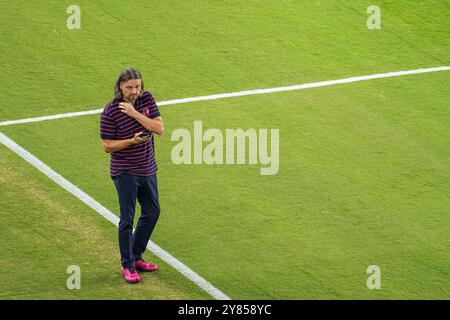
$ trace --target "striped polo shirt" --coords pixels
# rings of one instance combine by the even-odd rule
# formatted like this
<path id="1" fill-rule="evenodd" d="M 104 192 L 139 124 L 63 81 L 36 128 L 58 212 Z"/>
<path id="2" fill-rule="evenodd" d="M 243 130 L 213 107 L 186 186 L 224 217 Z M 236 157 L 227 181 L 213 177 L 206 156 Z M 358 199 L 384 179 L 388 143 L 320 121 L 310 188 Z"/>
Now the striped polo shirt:
<path id="1" fill-rule="evenodd" d="M 131 146 L 120 151 L 111 153 L 110 162 L 110 175 L 114 177 L 124 173 L 140 176 L 149 176 L 155 174 L 158 170 L 155 158 L 154 141 L 154 136 L 149 141 Z M 100 135 L 101 139 L 110 140 L 120 140 L 133 138 L 135 134 L 145 129 L 138 121 L 122 112 L 118 105 L 124 100 L 115 99 L 106 105 L 101 115 L 100 128 Z M 149 92 L 145 91 L 135 102 L 133 106 L 139 112 L 150 118 L 155 118 L 160 116 L 158 108 L 153 96 Z"/>

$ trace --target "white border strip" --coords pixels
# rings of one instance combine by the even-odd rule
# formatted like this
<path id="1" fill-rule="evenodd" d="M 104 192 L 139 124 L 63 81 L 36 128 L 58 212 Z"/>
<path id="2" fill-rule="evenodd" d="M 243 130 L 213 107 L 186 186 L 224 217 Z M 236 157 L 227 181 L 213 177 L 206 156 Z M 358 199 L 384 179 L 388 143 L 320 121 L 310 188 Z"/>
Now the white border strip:
<path id="1" fill-rule="evenodd" d="M 61 114 L 31 118 L 22 119 L 16 120 L 12 120 L 1 122 L 0 121 L 0 126 L 5 126 L 17 124 L 27 123 L 38 122 L 48 120 L 54 120 L 56 119 L 72 117 L 88 115 L 97 114 L 101 113 L 103 111 L 103 107 L 102 109 L 93 110 L 77 112 Z"/>
<path id="2" fill-rule="evenodd" d="M 297 85 L 264 89 L 247 90 L 236 92 L 211 95 L 187 98 L 164 101 L 158 103 L 159 106 L 168 105 L 179 104 L 191 102 L 211 100 L 242 96 L 261 94 L 289 91 L 320 87 L 354 82 L 400 76 L 433 72 L 445 71 L 450 70 L 450 66 L 443 66 L 439 67 L 419 69 L 376 74 L 371 75 L 359 76 L 335 80 L 326 81 Z M 6 121 L 0 122 L 0 126 L 4 126 L 25 123 L 37 122 L 41 121 L 95 114 L 103 112 L 103 108 L 93 110 L 69 113 L 32 118 Z"/>
<path id="3" fill-rule="evenodd" d="M 2 133 L 0 133 L 0 142 L 10 149 L 63 188 L 93 209 L 117 227 L 120 219 L 110 211 L 103 206 L 98 202 L 53 170 L 29 152 L 20 146 L 8 137 Z M 216 299 L 221 300 L 229 300 L 231 299 L 215 287 L 184 264 L 151 241 L 149 241 L 147 248 L 161 259 L 173 267 L 183 275 L 209 294 Z"/>

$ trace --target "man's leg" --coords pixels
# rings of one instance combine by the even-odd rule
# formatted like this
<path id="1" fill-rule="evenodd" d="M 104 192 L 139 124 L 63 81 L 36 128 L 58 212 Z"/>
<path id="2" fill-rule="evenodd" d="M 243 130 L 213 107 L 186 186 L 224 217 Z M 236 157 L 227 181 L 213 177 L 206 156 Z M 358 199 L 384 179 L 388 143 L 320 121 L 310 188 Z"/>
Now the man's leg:
<path id="1" fill-rule="evenodd" d="M 133 250 L 136 261 L 137 260 L 141 259 L 155 226 L 159 217 L 160 211 L 158 195 L 157 180 L 155 173 L 153 176 L 139 178 L 142 183 L 140 185 L 137 192 L 137 198 L 141 206 L 141 214 L 136 227 L 134 235 L 134 243 Z"/>
<path id="2" fill-rule="evenodd" d="M 118 234 L 119 242 L 119 246 L 121 257 L 121 263 L 124 268 L 129 268 L 134 267 L 133 242 L 133 224 L 136 204 L 137 188 L 135 177 L 127 174 L 123 174 L 113 178 L 118 194 L 120 206 L 120 218 Z"/>

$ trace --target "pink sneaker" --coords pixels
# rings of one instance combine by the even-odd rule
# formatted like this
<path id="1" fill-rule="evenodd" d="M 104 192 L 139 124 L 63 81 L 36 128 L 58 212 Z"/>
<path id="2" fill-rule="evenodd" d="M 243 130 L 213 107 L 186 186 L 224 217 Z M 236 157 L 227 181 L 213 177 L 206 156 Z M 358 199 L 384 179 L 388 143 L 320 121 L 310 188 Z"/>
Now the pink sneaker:
<path id="1" fill-rule="evenodd" d="M 123 276 L 126 282 L 131 283 L 137 283 L 141 280 L 139 275 L 135 268 L 123 268 L 122 271 Z"/>
<path id="2" fill-rule="evenodd" d="M 147 263 L 147 262 L 141 259 L 142 260 L 138 260 L 135 262 L 135 266 L 137 270 L 145 272 L 149 272 L 154 271 L 158 269 L 158 266 L 154 264 Z"/>

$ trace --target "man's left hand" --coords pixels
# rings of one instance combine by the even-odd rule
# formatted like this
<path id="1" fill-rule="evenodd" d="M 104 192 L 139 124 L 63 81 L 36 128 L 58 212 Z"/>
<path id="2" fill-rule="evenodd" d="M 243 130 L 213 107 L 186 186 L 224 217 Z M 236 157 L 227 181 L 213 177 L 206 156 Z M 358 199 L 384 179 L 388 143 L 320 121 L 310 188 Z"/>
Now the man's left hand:
<path id="1" fill-rule="evenodd" d="M 119 105 L 119 107 L 123 113 L 124 113 L 131 117 L 135 117 L 138 113 L 138 111 L 136 111 L 131 103 L 123 102 L 122 101 Z"/>

